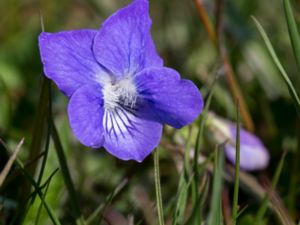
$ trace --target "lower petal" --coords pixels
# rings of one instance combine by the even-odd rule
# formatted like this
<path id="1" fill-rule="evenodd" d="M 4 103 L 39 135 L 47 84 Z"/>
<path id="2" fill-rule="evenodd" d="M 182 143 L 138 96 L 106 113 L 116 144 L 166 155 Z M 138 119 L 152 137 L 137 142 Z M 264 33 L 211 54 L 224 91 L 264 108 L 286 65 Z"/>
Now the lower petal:
<path id="1" fill-rule="evenodd" d="M 95 148 L 102 147 L 104 139 L 102 122 L 103 114 L 103 101 L 101 87 L 98 85 L 85 85 L 74 92 L 71 98 L 69 103 L 68 108 L 69 119 L 70 125 L 75 135 L 79 140 L 83 144 L 89 147 Z"/>
<path id="2" fill-rule="evenodd" d="M 179 128 L 190 123 L 198 117 L 203 107 L 203 101 L 200 93 L 197 87 L 191 81 L 180 79 L 180 75 L 174 70 L 163 67 L 161 68 L 152 68 L 144 70 L 135 77 L 137 87 L 140 94 L 148 103 L 153 113 L 157 115 L 159 121 L 170 125 L 176 128 Z"/>
<path id="3" fill-rule="evenodd" d="M 135 160 L 139 162 L 143 161 L 145 157 L 149 155 L 154 148 L 158 145 L 161 137 L 162 131 L 162 125 L 157 122 L 145 119 L 141 112 L 136 111 L 132 111 L 124 108 L 120 106 L 110 111 L 106 110 L 103 117 L 104 136 L 105 136 L 104 146 L 107 151 L 116 157 L 123 160 Z"/>

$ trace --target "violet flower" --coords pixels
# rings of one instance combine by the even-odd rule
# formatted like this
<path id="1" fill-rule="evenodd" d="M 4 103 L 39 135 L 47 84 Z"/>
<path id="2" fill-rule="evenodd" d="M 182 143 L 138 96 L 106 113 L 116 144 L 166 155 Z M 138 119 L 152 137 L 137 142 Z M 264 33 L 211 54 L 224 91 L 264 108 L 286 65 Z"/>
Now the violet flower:
<path id="1" fill-rule="evenodd" d="M 243 129 L 240 129 L 240 168 L 244 170 L 251 171 L 265 169 L 269 162 L 269 155 L 268 151 L 263 144 L 259 138 Z M 234 140 L 233 144 L 229 144 L 229 143 L 225 145 L 225 154 L 227 158 L 231 163 L 235 164 L 236 152 L 235 142 L 236 132 L 236 127 L 233 123 L 229 125 L 230 132 Z"/>
<path id="2" fill-rule="evenodd" d="M 268 151 L 260 139 L 253 134 L 241 128 L 240 131 L 240 167 L 242 170 L 251 171 L 260 170 L 266 168 L 269 162 L 269 155 Z M 235 164 L 236 152 L 236 145 L 235 147 L 236 139 L 236 124 L 224 119 L 222 119 L 211 113 L 209 115 L 208 126 L 213 133 L 215 137 L 219 143 L 227 142 L 225 146 L 225 156 L 231 163 Z"/>
<path id="3" fill-rule="evenodd" d="M 126 7 L 119 10 L 107 19 L 98 31 L 90 29 L 67 31 L 52 34 L 43 32 L 39 37 L 39 46 L 45 74 L 49 79 L 53 80 L 61 91 L 70 98 L 68 112 L 70 125 L 75 135 L 83 145 L 93 148 L 103 147 L 110 153 L 120 159 L 125 160 L 132 159 L 141 162 L 159 143 L 162 133 L 163 123 L 179 128 L 190 123 L 197 118 L 203 107 L 203 100 L 197 87 L 190 80 L 181 80 L 179 74 L 174 70 L 163 66 L 163 62 L 157 53 L 150 33 L 151 21 L 148 12 L 148 0 L 136 0 Z"/>

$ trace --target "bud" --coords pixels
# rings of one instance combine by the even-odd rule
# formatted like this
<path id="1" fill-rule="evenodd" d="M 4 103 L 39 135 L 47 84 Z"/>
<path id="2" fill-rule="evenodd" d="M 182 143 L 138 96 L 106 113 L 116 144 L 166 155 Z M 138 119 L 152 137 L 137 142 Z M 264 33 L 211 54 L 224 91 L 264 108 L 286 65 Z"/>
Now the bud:
<path id="1" fill-rule="evenodd" d="M 269 160 L 269 155 L 268 151 L 259 138 L 253 134 L 241 128 L 240 131 L 240 168 L 243 170 L 250 171 L 261 170 L 267 167 Z M 231 163 L 235 164 L 236 152 L 236 145 L 235 147 L 236 139 L 236 125 L 230 121 L 221 118 L 212 113 L 208 114 L 207 126 L 215 141 L 220 144 L 226 142 L 225 147 L 225 153 L 226 157 Z"/>

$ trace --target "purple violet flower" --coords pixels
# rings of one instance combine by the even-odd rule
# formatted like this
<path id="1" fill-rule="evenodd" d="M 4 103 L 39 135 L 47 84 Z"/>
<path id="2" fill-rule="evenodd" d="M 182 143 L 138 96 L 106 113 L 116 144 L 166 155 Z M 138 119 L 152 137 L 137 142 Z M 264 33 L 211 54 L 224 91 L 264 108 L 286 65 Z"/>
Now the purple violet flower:
<path id="1" fill-rule="evenodd" d="M 157 53 L 150 33 L 151 21 L 148 12 L 148 0 L 136 0 L 129 5 L 119 10 L 107 19 L 99 30 L 77 30 L 54 33 L 41 33 L 39 37 L 39 46 L 45 74 L 49 79 L 53 80 L 61 91 L 70 98 L 68 112 L 70 125 L 75 135 L 83 145 L 93 148 L 103 147 L 110 153 L 120 159 L 125 160 L 132 159 L 141 162 L 159 143 L 162 133 L 163 123 L 179 128 L 190 123 L 197 118 L 203 107 L 203 100 L 197 87 L 190 80 L 181 80 L 179 74 L 174 70 L 163 66 L 163 62 Z"/>
<path id="2" fill-rule="evenodd" d="M 268 151 L 263 144 L 259 138 L 243 129 L 240 129 L 240 168 L 244 170 L 249 171 L 261 170 L 266 168 L 269 162 L 269 155 Z M 229 128 L 233 139 L 233 144 L 225 144 L 225 154 L 228 159 L 231 163 L 235 164 L 236 150 L 235 144 L 236 130 L 236 126 L 233 124 L 229 124 Z"/>
<path id="3" fill-rule="evenodd" d="M 253 134 L 241 128 L 240 131 L 240 167 L 242 170 L 249 171 L 261 170 L 266 168 L 269 162 L 269 155 L 268 151 L 260 139 Z M 220 143 L 227 141 L 225 148 L 225 154 L 228 160 L 233 164 L 235 164 L 236 152 L 236 148 L 235 144 L 236 140 L 236 124 L 224 119 L 222 119 L 210 112 L 208 125 L 211 131 L 213 131 L 215 138 Z"/>

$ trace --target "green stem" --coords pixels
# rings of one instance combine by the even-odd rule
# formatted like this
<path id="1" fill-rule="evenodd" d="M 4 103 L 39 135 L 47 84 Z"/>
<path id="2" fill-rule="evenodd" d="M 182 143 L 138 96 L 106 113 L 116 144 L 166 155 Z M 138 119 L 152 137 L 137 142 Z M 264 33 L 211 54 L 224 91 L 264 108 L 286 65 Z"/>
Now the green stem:
<path id="1" fill-rule="evenodd" d="M 281 172 L 283 167 L 284 161 L 286 154 L 286 150 L 283 154 L 277 167 L 276 170 L 274 177 L 273 176 L 272 181 L 271 190 L 266 191 L 262 204 L 259 209 L 255 219 L 255 222 L 252 224 L 256 224 L 258 225 L 262 224 L 262 222 L 264 215 L 267 210 L 268 204 L 272 193 L 275 189 L 277 185 Z"/>
<path id="2" fill-rule="evenodd" d="M 85 225 L 85 223 L 82 215 L 81 212 L 75 190 L 68 167 L 63 148 L 61 143 L 53 120 L 51 119 L 50 124 L 51 122 L 51 133 L 55 148 L 58 158 L 63 177 L 67 188 L 74 214 L 76 217 L 76 225 Z"/>
<path id="3" fill-rule="evenodd" d="M 15 161 L 17 165 L 21 170 L 21 171 L 25 177 L 31 184 L 34 188 L 40 198 L 40 199 L 46 210 L 50 218 L 54 225 L 61 225 L 61 224 L 55 214 L 53 210 L 50 205 L 49 206 L 45 199 L 45 198 L 40 188 L 37 184 L 33 177 L 30 174 L 24 167 L 23 163 L 17 158 L 16 157 L 16 161 Z"/>
<path id="4" fill-rule="evenodd" d="M 161 190 L 160 177 L 159 164 L 159 160 L 158 149 L 155 149 L 154 154 L 154 175 L 155 181 L 156 197 L 157 209 L 158 215 L 159 225 L 164 225 L 164 219 L 163 210 L 162 199 Z"/>
<path id="5" fill-rule="evenodd" d="M 238 203 L 239 185 L 239 175 L 240 157 L 240 120 L 239 107 L 239 103 L 237 100 L 237 114 L 236 135 L 236 151 L 235 170 L 235 176 L 234 187 L 233 204 L 232 215 L 233 223 L 231 224 L 235 225 L 238 213 L 237 214 L 238 208 Z"/>

